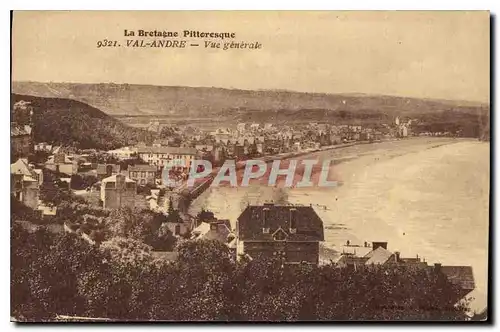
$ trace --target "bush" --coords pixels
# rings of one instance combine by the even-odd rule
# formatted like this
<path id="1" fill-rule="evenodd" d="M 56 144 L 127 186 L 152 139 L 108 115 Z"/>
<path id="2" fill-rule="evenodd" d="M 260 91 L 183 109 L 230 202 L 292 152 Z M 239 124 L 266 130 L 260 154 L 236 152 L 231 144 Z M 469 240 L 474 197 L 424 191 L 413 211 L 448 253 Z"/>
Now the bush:
<path id="1" fill-rule="evenodd" d="M 465 306 L 454 306 L 459 298 L 459 290 L 442 274 L 426 269 L 414 269 L 398 266 L 376 266 L 354 270 L 331 265 L 318 267 L 306 265 L 280 267 L 272 261 L 252 261 L 234 262 L 227 246 L 217 241 L 185 241 L 178 246 L 178 260 L 174 263 L 152 259 L 151 248 L 140 241 L 119 237 L 105 242 L 99 247 L 90 245 L 75 235 L 66 234 L 58 235 L 41 230 L 30 233 L 17 224 L 12 226 L 12 280 L 11 284 L 12 302 L 12 316 L 29 321 L 50 320 L 57 314 L 81 316 L 105 317 L 117 320 L 189 320 L 276 321 L 387 320 L 463 320 Z"/>

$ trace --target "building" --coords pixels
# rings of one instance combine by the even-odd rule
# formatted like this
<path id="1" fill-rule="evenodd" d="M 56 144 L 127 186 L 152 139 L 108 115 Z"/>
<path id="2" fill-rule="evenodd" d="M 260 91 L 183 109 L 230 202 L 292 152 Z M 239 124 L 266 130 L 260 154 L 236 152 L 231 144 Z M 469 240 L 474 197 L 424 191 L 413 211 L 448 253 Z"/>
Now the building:
<path id="1" fill-rule="evenodd" d="M 52 151 L 52 145 L 45 142 L 41 142 L 43 143 L 39 143 L 33 146 L 35 151 L 50 152 Z"/>
<path id="2" fill-rule="evenodd" d="M 250 126 L 250 130 L 253 131 L 255 131 L 259 129 L 260 125 L 259 123 L 252 123 Z"/>
<path id="3" fill-rule="evenodd" d="M 53 155 L 49 157 L 45 164 L 45 167 L 53 171 L 70 175 L 76 174 L 78 170 L 78 166 L 77 162 L 73 160 L 73 157 L 66 154 L 62 152 L 58 152 Z"/>
<path id="4" fill-rule="evenodd" d="M 237 223 L 237 236 L 241 246 L 242 254 L 246 254 L 255 259 L 269 259 L 276 258 L 287 264 L 307 263 L 317 265 L 319 261 L 319 243 L 324 241 L 323 222 L 311 206 L 274 205 L 267 203 L 261 206 L 248 206 L 239 217 Z"/>
<path id="5" fill-rule="evenodd" d="M 98 164 L 96 170 L 98 180 L 101 181 L 105 178 L 115 175 L 120 173 L 120 165 L 112 164 Z"/>
<path id="6" fill-rule="evenodd" d="M 14 104 L 11 114 L 11 148 L 14 155 L 18 156 L 25 157 L 33 151 L 32 130 L 32 126 L 33 108 L 30 102 L 21 100 Z"/>
<path id="7" fill-rule="evenodd" d="M 28 165 L 27 160 L 23 159 L 18 159 L 15 163 L 11 164 L 11 193 L 16 199 L 32 209 L 37 209 L 39 202 L 39 181 L 37 178 L 38 172 Z"/>
<path id="8" fill-rule="evenodd" d="M 237 126 L 237 130 L 240 134 L 245 132 L 246 128 L 246 123 L 238 123 Z"/>
<path id="9" fill-rule="evenodd" d="M 443 273 L 451 283 L 459 287 L 461 291 L 458 298 L 463 298 L 475 289 L 475 280 L 474 282 L 472 267 L 468 266 L 443 266 L 438 263 L 433 265 L 429 265 L 419 257 L 403 258 L 398 251 L 392 252 L 387 249 L 388 242 L 373 242 L 370 247 L 366 242 L 364 246 L 348 245 L 342 247 L 342 252 L 341 257 L 337 260 L 336 265 L 340 267 L 359 268 L 364 266 L 385 265 L 401 265 L 421 269 L 425 269 L 430 272 L 439 273 Z"/>
<path id="10" fill-rule="evenodd" d="M 214 148 L 214 145 L 210 144 L 196 144 L 195 147 L 196 150 L 199 151 L 208 152 L 212 152 Z"/>
<path id="11" fill-rule="evenodd" d="M 32 144 L 31 127 L 28 125 L 21 126 L 11 122 L 11 147 L 12 151 L 15 155 L 25 157 L 29 155 L 32 150 Z"/>
<path id="12" fill-rule="evenodd" d="M 162 227 L 166 228 L 175 236 L 182 236 L 186 234 L 190 231 L 190 227 L 189 223 L 183 222 L 178 223 L 174 222 L 166 222 L 162 224 Z"/>
<path id="13" fill-rule="evenodd" d="M 151 165 L 155 166 L 159 169 L 165 166 L 170 166 L 183 169 L 189 169 L 193 160 L 194 160 L 197 154 L 197 150 L 195 148 L 183 147 L 173 147 L 163 146 L 157 147 L 138 147 L 137 152 L 138 156 L 144 161 Z"/>
<path id="14" fill-rule="evenodd" d="M 139 185 L 145 185 L 147 184 L 154 185 L 155 183 L 157 171 L 157 167 L 150 165 L 137 165 L 133 166 L 128 166 L 128 177 L 133 180 Z"/>
<path id="15" fill-rule="evenodd" d="M 134 157 L 137 151 L 136 150 L 136 149 L 129 147 L 125 147 L 123 148 L 107 151 L 107 154 L 112 156 L 120 160 L 130 159 Z"/>
<path id="16" fill-rule="evenodd" d="M 117 174 L 106 178 L 102 180 L 101 185 L 101 199 L 104 209 L 116 209 L 122 207 L 134 207 L 137 189 L 137 185 L 135 181 L 121 174 Z"/>

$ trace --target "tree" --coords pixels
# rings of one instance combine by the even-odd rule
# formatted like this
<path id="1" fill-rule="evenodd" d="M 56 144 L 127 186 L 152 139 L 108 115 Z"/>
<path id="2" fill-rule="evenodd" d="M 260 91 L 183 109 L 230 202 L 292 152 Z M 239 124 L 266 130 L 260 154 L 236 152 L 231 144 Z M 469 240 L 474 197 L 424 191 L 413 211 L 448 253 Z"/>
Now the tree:
<path id="1" fill-rule="evenodd" d="M 30 231 L 15 223 L 11 226 L 12 238 L 11 276 L 12 314 L 16 319 L 32 321 L 51 320 L 58 314 L 112 318 L 120 320 L 198 320 L 287 321 L 378 320 L 463 320 L 467 302 L 456 305 L 461 296 L 461 290 L 450 282 L 443 273 L 426 268 L 396 265 L 380 266 L 363 266 L 356 269 L 338 267 L 334 265 L 314 266 L 306 264 L 284 265 L 277 259 L 244 259 L 236 263 L 229 249 L 225 244 L 212 240 L 184 241 L 177 246 L 178 258 L 174 263 L 155 259 L 151 253 L 151 247 L 134 238 L 115 237 L 102 243 L 100 247 L 89 244 L 74 234 L 53 234 L 42 228 Z"/>
<path id="2" fill-rule="evenodd" d="M 155 249 L 170 251 L 175 243 L 175 239 L 171 233 L 161 228 L 162 224 L 168 219 L 162 214 L 146 210 L 132 209 L 125 207 L 112 211 L 105 221 L 105 224 L 110 233 L 110 238 L 117 237 L 126 238 L 137 241 L 151 246 Z"/>
<path id="3" fill-rule="evenodd" d="M 75 190 L 80 190 L 85 189 L 90 187 L 94 184 L 98 182 L 98 181 L 97 177 L 91 175 L 87 175 L 73 174 L 71 177 L 71 188 Z"/>

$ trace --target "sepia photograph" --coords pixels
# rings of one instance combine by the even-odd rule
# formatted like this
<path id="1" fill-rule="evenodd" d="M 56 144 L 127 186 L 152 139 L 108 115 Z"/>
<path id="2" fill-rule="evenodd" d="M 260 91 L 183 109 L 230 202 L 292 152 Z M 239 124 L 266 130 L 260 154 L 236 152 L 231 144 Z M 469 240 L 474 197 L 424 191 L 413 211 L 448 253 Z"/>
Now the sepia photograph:
<path id="1" fill-rule="evenodd" d="M 490 321 L 490 163 L 490 11 L 33 11 L 11 10 L 10 171 L 10 319 L 11 323 L 160 322 L 483 322 Z"/>

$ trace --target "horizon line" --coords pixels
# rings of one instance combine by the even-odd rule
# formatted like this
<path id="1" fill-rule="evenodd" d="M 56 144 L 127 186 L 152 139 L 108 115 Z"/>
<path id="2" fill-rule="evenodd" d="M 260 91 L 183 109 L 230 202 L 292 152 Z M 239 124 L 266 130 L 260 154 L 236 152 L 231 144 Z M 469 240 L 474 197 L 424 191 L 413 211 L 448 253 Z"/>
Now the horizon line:
<path id="1" fill-rule="evenodd" d="M 386 97 L 410 99 L 425 100 L 440 102 L 459 102 L 470 103 L 482 106 L 486 106 L 490 107 L 491 103 L 491 95 L 490 100 L 486 101 L 459 99 L 450 99 L 435 97 L 418 97 L 377 93 L 351 92 L 316 92 L 295 90 L 291 89 L 273 88 L 249 89 L 233 87 L 203 86 L 175 85 L 148 84 L 138 83 L 127 83 L 105 82 L 85 82 L 63 81 L 47 81 L 25 80 L 11 80 L 12 83 L 30 83 L 53 84 L 70 84 L 93 85 L 124 85 L 147 86 L 175 88 L 198 88 L 213 89 L 228 90 L 253 92 L 258 91 L 281 92 L 305 94 L 326 95 L 339 95 L 365 97 Z M 15 93 L 13 90 L 11 93 Z"/>

